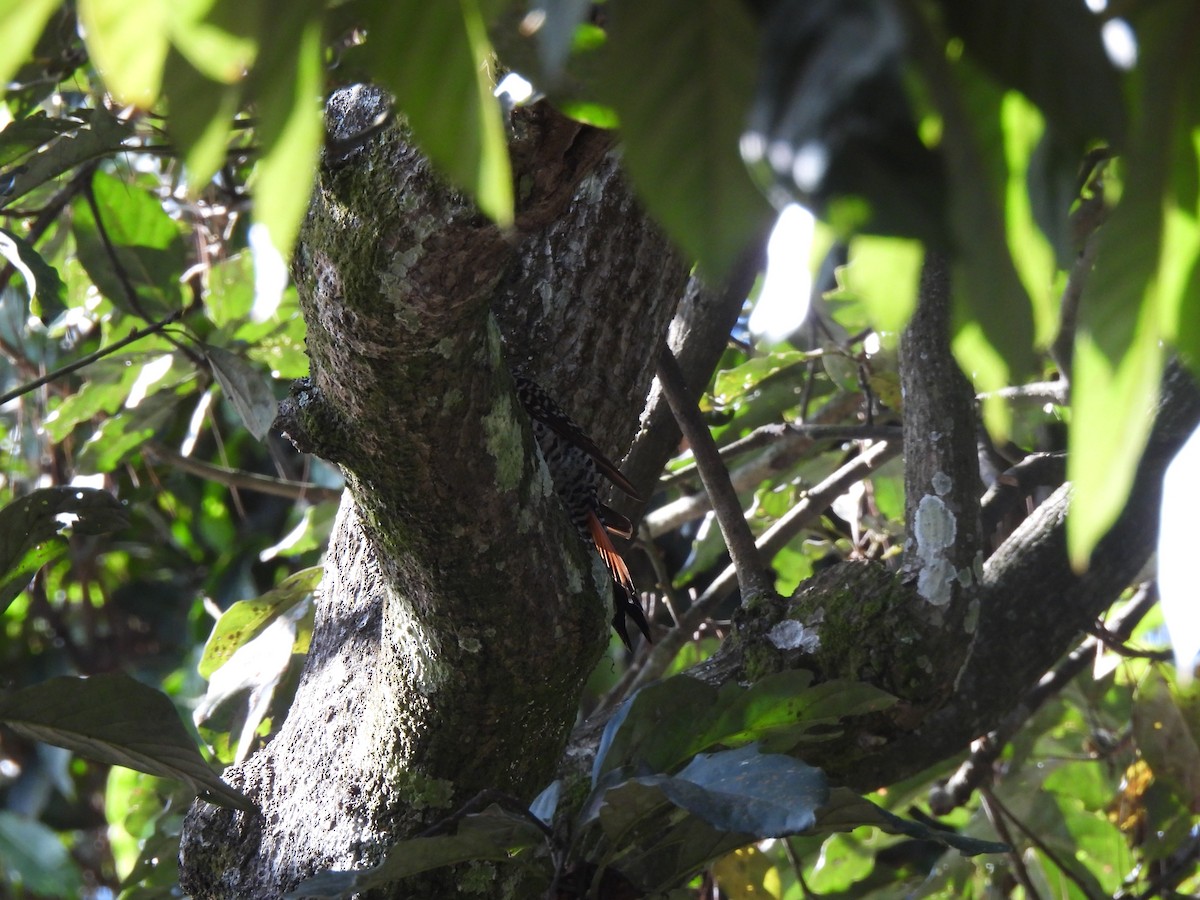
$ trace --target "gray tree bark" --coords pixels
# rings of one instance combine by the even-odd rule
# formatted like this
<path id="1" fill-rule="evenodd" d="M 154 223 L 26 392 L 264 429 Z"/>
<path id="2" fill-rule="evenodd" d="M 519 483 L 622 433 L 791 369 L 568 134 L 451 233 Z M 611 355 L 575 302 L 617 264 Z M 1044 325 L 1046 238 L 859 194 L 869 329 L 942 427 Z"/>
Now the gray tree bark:
<path id="1" fill-rule="evenodd" d="M 282 410 L 281 420 L 298 446 L 340 464 L 348 486 L 328 553 L 311 650 L 290 715 L 270 744 L 225 776 L 262 809 L 255 816 L 196 803 L 186 823 L 181 855 L 184 887 L 196 897 L 275 898 L 320 869 L 370 866 L 395 841 L 420 832 L 487 788 L 528 801 L 557 774 L 580 777 L 592 758 L 603 719 L 573 727 L 582 684 L 607 644 L 609 610 L 605 569 L 581 545 L 555 497 L 514 397 L 506 360 L 520 361 L 617 461 L 635 444 L 627 470 L 644 496 L 678 438 L 658 407 L 646 409 L 656 349 L 678 309 L 676 350 L 696 387 L 707 380 L 745 293 L 744 283 L 710 293 L 689 278 L 689 268 L 642 212 L 620 174 L 607 137 L 537 107 L 516 114 L 513 155 L 519 192 L 517 228 L 504 234 L 440 181 L 396 126 L 323 166 L 294 267 L 307 323 L 311 374 Z M 966 382 L 927 367 L 930 354 L 948 361 L 945 268 L 928 267 L 920 311 L 905 341 L 906 458 L 912 474 L 908 487 L 914 542 L 902 572 L 864 565 L 838 567 L 802 586 L 795 597 L 763 601 L 740 613 L 736 637 L 691 677 L 746 681 L 789 666 L 872 681 L 902 698 L 895 710 L 856 723 L 809 761 L 849 785 L 869 789 L 918 772 L 954 753 L 1000 718 L 1128 583 L 1150 552 L 1161 469 L 1200 416 L 1195 386 L 1175 375 L 1129 509 L 1085 576 L 1074 575 L 1066 561 L 1060 494 L 1035 513 L 980 569 L 979 523 L 974 413 Z M 395 896 L 529 896 L 493 867 L 468 867 L 396 888 Z M 378 92 L 363 87 L 336 97 L 328 113 L 332 135 L 350 139 L 386 102 Z M 777 649 L 767 637 L 771 625 L 787 617 L 803 620 L 823 637 L 816 656 Z M 954 515 L 956 539 L 933 554 L 918 546 L 931 496 Z M 933 601 L 928 588 L 952 566 L 953 590 Z"/>

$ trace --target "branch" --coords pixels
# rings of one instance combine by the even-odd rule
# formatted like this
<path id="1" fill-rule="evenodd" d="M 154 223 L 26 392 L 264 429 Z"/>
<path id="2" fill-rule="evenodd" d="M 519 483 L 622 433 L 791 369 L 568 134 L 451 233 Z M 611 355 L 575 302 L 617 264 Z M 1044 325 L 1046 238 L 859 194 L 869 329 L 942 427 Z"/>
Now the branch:
<path id="1" fill-rule="evenodd" d="M 757 540 L 756 548 L 766 558 L 772 558 L 798 533 L 820 517 L 827 508 L 853 485 L 899 454 L 900 444 L 877 443 L 843 466 L 806 494 L 798 504 Z M 737 573 L 734 566 L 729 566 L 677 622 L 676 626 L 658 642 L 640 670 L 632 672 L 617 685 L 606 700 L 606 705 L 662 676 L 680 650 L 720 604 L 728 598 L 737 584 Z"/>
<path id="2" fill-rule="evenodd" d="M 157 459 L 179 470 L 234 489 L 243 489 L 293 500 L 305 500 L 312 503 L 336 501 L 341 497 L 343 491 L 339 488 L 331 488 L 309 482 L 298 482 L 257 473 L 234 469 L 205 462 L 185 456 L 161 444 L 151 443 L 143 447 L 143 452 L 152 459 Z"/>
<path id="3" fill-rule="evenodd" d="M 740 500 L 721 459 L 710 431 L 701 418 L 695 402 L 691 396 L 675 358 L 667 346 L 660 347 L 657 369 L 658 377 L 671 408 L 684 436 L 690 445 L 702 480 L 715 512 L 735 569 L 744 602 L 773 590 L 751 532 L 745 520 Z"/>
<path id="4" fill-rule="evenodd" d="M 176 311 L 160 321 L 141 329 L 132 332 L 124 338 L 106 347 L 101 348 L 76 361 L 12 390 L 0 396 L 0 406 L 55 380 L 79 370 L 101 359 L 118 351 L 144 337 L 162 330 L 182 317 L 182 311 Z"/>

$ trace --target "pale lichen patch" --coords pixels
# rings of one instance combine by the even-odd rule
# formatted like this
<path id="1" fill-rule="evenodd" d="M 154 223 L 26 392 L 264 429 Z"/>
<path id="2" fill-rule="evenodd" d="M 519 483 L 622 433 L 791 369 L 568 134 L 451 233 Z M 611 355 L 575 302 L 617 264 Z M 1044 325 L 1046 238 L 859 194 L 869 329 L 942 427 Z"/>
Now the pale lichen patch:
<path id="1" fill-rule="evenodd" d="M 492 411 L 483 418 L 486 447 L 489 454 L 496 460 L 497 486 L 500 491 L 509 491 L 517 488 L 523 475 L 524 461 L 522 434 L 514 415 L 510 397 L 504 394 L 498 400 Z"/>
<path id="2" fill-rule="evenodd" d="M 798 650 L 808 653 L 815 653 L 820 647 L 820 638 L 816 630 L 808 627 L 803 623 L 793 619 L 786 619 L 775 624 L 767 633 L 767 639 L 779 650 Z"/>
<path id="3" fill-rule="evenodd" d="M 917 587 L 919 594 L 934 606 L 944 606 L 950 603 L 952 595 L 952 584 L 959 574 L 946 557 L 946 550 L 953 545 L 957 530 L 955 516 L 940 498 L 932 495 L 926 495 L 920 501 L 914 520 L 914 530 L 918 557 L 921 563 Z"/>

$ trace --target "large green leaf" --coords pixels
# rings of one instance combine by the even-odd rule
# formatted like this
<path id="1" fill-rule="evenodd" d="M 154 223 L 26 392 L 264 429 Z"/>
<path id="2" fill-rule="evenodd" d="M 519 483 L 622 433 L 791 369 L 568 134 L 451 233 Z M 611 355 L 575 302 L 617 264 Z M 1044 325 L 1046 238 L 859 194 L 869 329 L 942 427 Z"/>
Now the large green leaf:
<path id="1" fill-rule="evenodd" d="M 81 896 L 83 885 L 80 870 L 58 833 L 36 820 L 6 809 L 0 811 L 0 875 L 6 883 L 19 891 L 23 889 L 40 896 Z"/>
<path id="2" fill-rule="evenodd" d="M 258 598 L 238 602 L 229 607 L 217 622 L 205 645 L 198 668 L 200 675 L 207 679 L 233 656 L 235 652 L 261 633 L 270 623 L 293 608 L 313 592 L 321 579 L 323 569 L 317 565 L 290 575 L 275 588 Z"/>
<path id="3" fill-rule="evenodd" d="M 490 49 L 485 26 L 498 4 L 484 0 L 462 0 L 446 3 L 429 3 L 422 0 L 395 0 L 370 4 L 366 7 L 368 39 L 364 48 L 372 71 L 392 93 L 418 144 L 451 181 L 469 191 L 484 212 L 500 224 L 511 223 L 513 215 L 512 179 L 499 103 L 492 94 Z"/>
<path id="4" fill-rule="evenodd" d="M 185 267 L 186 253 L 179 225 L 165 212 L 159 199 L 145 190 L 106 173 L 97 172 L 91 182 L 99 217 L 98 221 L 90 205 L 81 199 L 74 205 L 73 226 L 79 259 L 98 289 L 119 308 L 144 318 L 156 318 L 178 309 L 181 302 L 179 279 Z"/>
<path id="5" fill-rule="evenodd" d="M 1076 151 L 1081 151 L 1088 140 L 1099 138 L 1120 146 L 1125 132 L 1124 107 L 1118 75 L 1101 41 L 1101 19 L 1076 0 L 978 0 L 968 3 L 946 0 L 940 4 L 948 29 L 961 38 L 968 54 L 999 81 L 1022 92 L 1039 106 Z"/>
<path id="6" fill-rule="evenodd" d="M 704 750 L 718 745 L 765 741 L 780 749 L 790 749 L 803 740 L 819 740 L 836 731 L 840 719 L 883 709 L 895 702 L 891 696 L 865 683 L 831 681 L 812 686 L 812 672 L 796 670 L 769 675 L 747 688 L 731 683 L 719 690 L 684 674 L 648 686 L 626 701 L 605 727 L 593 769 L 593 785 L 607 773 L 624 766 L 660 773 L 671 771 Z"/>
<path id="7" fill-rule="evenodd" d="M 169 45 L 169 4 L 160 0 L 79 0 L 79 16 L 91 58 L 104 79 L 107 87 L 120 102 L 148 110 L 157 99 L 161 88 L 162 71 Z"/>
<path id="8" fill-rule="evenodd" d="M 209 801 L 248 812 L 254 808 L 248 799 L 222 781 L 208 766 L 185 729 L 171 701 L 165 695 L 121 673 L 79 678 L 62 676 L 0 697 L 0 720 L 22 736 L 61 746 L 101 763 L 124 766 L 162 777 L 178 779 Z"/>
<path id="9" fill-rule="evenodd" d="M 1194 3 L 1182 0 L 1154 4 L 1138 21 L 1139 57 L 1137 118 L 1127 163 L 1128 174 L 1119 203 L 1099 235 L 1097 266 L 1089 279 L 1081 307 L 1079 336 L 1072 382 L 1072 423 L 1069 438 L 1068 476 L 1075 486 L 1068 523 L 1068 544 L 1073 564 L 1082 569 L 1096 543 L 1108 530 L 1124 507 L 1149 430 L 1163 363 L 1163 340 L 1199 334 L 1193 321 L 1200 310 L 1200 296 L 1195 289 L 1200 255 L 1197 192 L 1197 127 L 1200 122 L 1197 81 L 1200 77 L 1200 63 L 1191 49 L 1200 38 L 1200 16 Z"/>
<path id="10" fill-rule="evenodd" d="M 323 86 L 322 4 L 310 0 L 290 6 L 281 16 L 264 15 L 260 24 L 261 52 L 250 81 L 259 121 L 257 134 L 263 148 L 251 185 L 255 197 L 254 220 L 266 228 L 271 243 L 285 260 L 289 257 L 303 217 L 307 209 L 323 134 L 320 104 Z"/>
<path id="11" fill-rule="evenodd" d="M 617 111 L 625 149 L 625 165 L 648 208 L 715 283 L 719 283 L 749 243 L 771 220 L 770 208 L 753 184 L 737 148 L 753 90 L 758 40 L 752 18 L 739 0 L 704 0 L 698 3 L 670 0 L 646 3 L 618 0 L 607 5 L 610 25 L 608 42 L 601 48 L 604 76 L 597 88 L 601 98 Z"/>
<path id="12" fill-rule="evenodd" d="M 1 0 L 0 5 L 0 46 L 4 46 L 4 51 L 0 56 L 0 91 L 9 84 L 11 78 L 22 65 L 36 44 L 46 23 L 55 10 L 60 6 L 61 0 Z"/>
<path id="13" fill-rule="evenodd" d="M 0 612 L 6 609 L 15 597 L 24 590 L 34 572 L 57 554 L 57 548 L 48 545 L 66 526 L 85 534 L 95 534 L 122 529 L 128 525 L 128 515 L 124 506 L 108 492 L 89 488 L 54 487 L 39 489 L 12 502 L 0 510 Z"/>

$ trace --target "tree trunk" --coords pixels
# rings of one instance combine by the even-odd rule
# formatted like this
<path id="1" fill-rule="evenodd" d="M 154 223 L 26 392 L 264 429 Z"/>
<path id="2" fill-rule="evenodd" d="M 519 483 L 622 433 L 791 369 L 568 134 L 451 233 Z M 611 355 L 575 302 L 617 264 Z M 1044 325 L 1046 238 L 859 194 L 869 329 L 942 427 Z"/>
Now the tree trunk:
<path id="1" fill-rule="evenodd" d="M 745 294 L 744 283 L 713 293 L 688 280 L 688 267 L 641 211 L 617 169 L 607 138 L 538 106 L 516 114 L 513 156 L 519 190 L 517 230 L 505 234 L 439 181 L 397 126 L 337 159 L 327 154 L 294 265 L 307 323 L 311 373 L 281 410 L 281 422 L 298 447 L 339 463 L 348 485 L 329 549 L 310 654 L 291 712 L 270 745 L 225 775 L 262 809 L 253 816 L 196 803 L 186 822 L 181 854 L 184 887 L 196 897 L 276 898 L 314 871 L 371 865 L 394 841 L 420 832 L 487 788 L 528 801 L 559 772 L 583 772 L 594 754 L 602 719 L 572 729 L 584 680 L 607 645 L 610 610 L 604 566 L 582 546 L 556 498 L 515 399 L 506 361 L 520 362 L 616 461 L 631 444 L 651 388 L 653 360 L 682 298 L 676 348 L 697 383 L 707 378 Z M 1071 573 L 1064 551 L 1061 496 L 1042 507 L 980 568 L 978 493 L 973 410 L 964 380 L 925 366 L 923 349 L 905 357 L 907 491 L 913 540 L 903 572 L 872 566 L 833 569 L 785 599 L 766 599 L 741 612 L 736 636 L 692 677 L 748 680 L 788 666 L 874 682 L 902 698 L 887 714 L 855 721 L 841 742 L 815 745 L 811 763 L 864 790 L 913 774 L 957 752 L 1006 712 L 1143 565 L 1153 543 L 1157 477 L 1200 415 L 1196 389 L 1174 374 L 1134 498 L 1087 577 Z M 464 866 L 395 895 L 530 897 L 490 865 Z M 948 361 L 944 270 L 931 260 L 911 343 Z M 387 102 L 376 90 L 361 87 L 335 96 L 329 112 L 331 135 L 349 143 Z M 678 433 L 661 427 L 643 432 L 627 470 L 646 496 Z M 779 649 L 769 639 L 771 625 L 787 617 L 803 620 L 823 637 L 817 655 Z M 955 520 L 954 541 L 930 550 L 947 531 L 924 530 L 937 503 Z M 662 424 L 661 404 L 645 421 Z M 948 389 L 954 403 L 932 399 Z"/>

